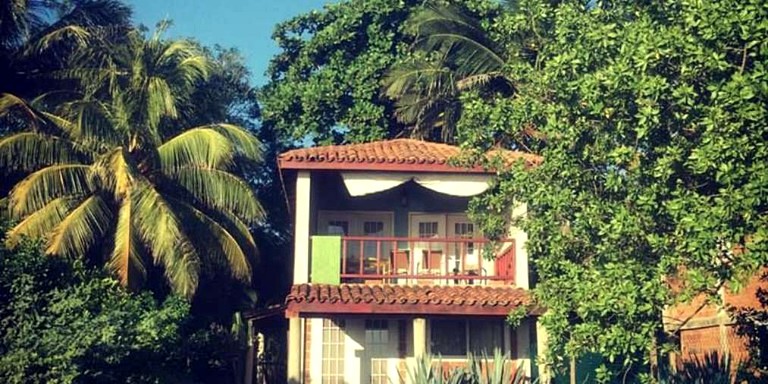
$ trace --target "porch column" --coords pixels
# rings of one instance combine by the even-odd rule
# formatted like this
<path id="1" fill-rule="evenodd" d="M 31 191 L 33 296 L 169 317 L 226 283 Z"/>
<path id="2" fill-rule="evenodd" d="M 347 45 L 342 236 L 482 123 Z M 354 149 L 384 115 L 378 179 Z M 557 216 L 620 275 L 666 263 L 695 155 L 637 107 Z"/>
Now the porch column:
<path id="1" fill-rule="evenodd" d="M 298 384 L 302 382 L 301 366 L 302 360 L 302 347 L 301 340 L 302 320 L 297 316 L 289 318 L 288 344 L 287 359 L 287 384 Z"/>
<path id="2" fill-rule="evenodd" d="M 293 285 L 300 284 L 309 283 L 309 252 L 310 218 L 311 180 L 309 171 L 299 171 L 296 180 L 296 197 L 294 227 L 294 255 L 293 278 Z"/>
<path id="3" fill-rule="evenodd" d="M 533 357 L 536 358 L 539 378 L 539 383 L 544 384 L 549 384 L 551 381 L 551 373 L 549 367 L 545 363 L 544 358 L 547 352 L 546 345 L 547 345 L 548 333 L 541 323 L 537 319 L 535 329 L 536 329 L 537 355 Z"/>
<path id="4" fill-rule="evenodd" d="M 414 357 L 417 359 L 421 357 L 426 354 L 426 318 L 413 318 L 413 345 Z"/>

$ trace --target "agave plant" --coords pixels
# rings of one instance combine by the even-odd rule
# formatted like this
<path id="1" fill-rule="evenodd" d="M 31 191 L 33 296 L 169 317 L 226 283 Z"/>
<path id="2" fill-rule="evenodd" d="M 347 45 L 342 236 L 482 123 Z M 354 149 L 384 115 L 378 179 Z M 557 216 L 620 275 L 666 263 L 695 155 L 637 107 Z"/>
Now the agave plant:
<path id="1" fill-rule="evenodd" d="M 735 366 L 729 354 L 708 353 L 701 357 L 696 356 L 692 359 L 684 362 L 681 366 L 676 369 L 666 369 L 661 372 L 660 384 L 729 384 L 741 382 L 740 379 L 744 373 L 743 367 L 740 363 Z"/>
<path id="2" fill-rule="evenodd" d="M 417 359 L 415 364 L 408 372 L 409 382 L 415 384 L 521 384 L 530 382 L 522 365 L 518 365 L 514 371 L 510 370 L 509 359 L 507 355 L 503 354 L 496 348 L 492 359 L 484 354 L 480 357 L 473 354 L 467 355 L 467 364 L 465 368 L 459 368 L 448 371 L 444 371 L 441 363 L 433 364 L 432 356 L 424 355 Z"/>

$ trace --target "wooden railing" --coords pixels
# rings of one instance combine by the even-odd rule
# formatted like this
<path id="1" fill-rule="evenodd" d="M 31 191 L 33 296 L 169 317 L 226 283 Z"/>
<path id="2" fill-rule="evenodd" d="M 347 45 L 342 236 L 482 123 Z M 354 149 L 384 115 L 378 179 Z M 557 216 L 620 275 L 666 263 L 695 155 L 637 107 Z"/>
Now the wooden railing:
<path id="1" fill-rule="evenodd" d="M 340 277 L 342 282 L 386 283 L 397 284 L 487 284 L 492 281 L 501 284 L 514 284 L 514 241 L 506 239 L 490 243 L 487 239 L 467 238 L 418 238 L 345 236 L 341 238 L 341 272 Z M 484 260 L 484 250 L 485 246 L 493 248 L 494 260 Z"/>

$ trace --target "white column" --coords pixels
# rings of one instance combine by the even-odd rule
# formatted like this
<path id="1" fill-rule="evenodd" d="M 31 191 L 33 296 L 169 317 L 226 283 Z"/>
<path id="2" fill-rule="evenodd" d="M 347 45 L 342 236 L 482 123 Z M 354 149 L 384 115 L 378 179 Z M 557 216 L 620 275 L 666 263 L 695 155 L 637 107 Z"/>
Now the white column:
<path id="1" fill-rule="evenodd" d="M 297 176 L 296 185 L 296 199 L 294 223 L 294 255 L 293 284 L 309 283 L 309 257 L 310 251 L 309 247 L 310 221 L 310 198 L 311 184 L 309 171 L 300 171 Z"/>
<path id="2" fill-rule="evenodd" d="M 529 289 L 529 269 L 528 256 L 525 247 L 528 237 L 526 232 L 516 227 L 510 227 L 510 238 L 515 239 L 515 286 L 525 289 Z M 515 207 L 512 214 L 513 217 L 519 217 L 527 214 L 527 205 L 521 204 Z"/>
<path id="3" fill-rule="evenodd" d="M 302 341 L 301 343 L 302 325 L 303 322 L 298 316 L 289 318 L 289 320 L 287 362 L 287 382 L 290 384 L 298 384 L 302 382 Z"/>
<path id="4" fill-rule="evenodd" d="M 536 323 L 537 355 L 533 357 L 536 358 L 539 378 L 539 383 L 544 384 L 549 384 L 551 380 L 551 373 L 547 364 L 545 364 L 545 358 L 547 351 L 547 347 L 548 333 L 541 323 L 537 319 Z"/>
<path id="5" fill-rule="evenodd" d="M 426 344 L 427 340 L 426 333 L 426 318 L 413 318 L 413 347 L 414 355 L 417 359 L 426 354 Z"/>

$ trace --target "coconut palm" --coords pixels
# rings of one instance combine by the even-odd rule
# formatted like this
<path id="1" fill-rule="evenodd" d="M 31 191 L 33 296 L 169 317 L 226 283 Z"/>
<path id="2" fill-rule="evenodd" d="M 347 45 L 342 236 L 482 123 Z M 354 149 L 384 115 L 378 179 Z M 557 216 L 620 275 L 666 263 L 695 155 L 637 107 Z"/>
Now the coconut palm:
<path id="1" fill-rule="evenodd" d="M 422 137 L 435 136 L 434 131 L 444 141 L 450 141 L 460 114 L 459 94 L 463 91 L 494 88 L 508 94 L 513 91 L 512 80 L 502 71 L 506 63 L 502 48 L 491 39 L 475 19 L 456 6 L 428 4 L 408 21 L 407 29 L 415 38 L 412 48 L 416 54 L 411 58 L 392 67 L 383 81 L 383 93 L 395 101 L 395 114 L 399 121 L 412 127 L 411 136 Z"/>
<path id="2" fill-rule="evenodd" d="M 60 1 L 8 0 L 0 2 L 0 71 L 3 75 L 0 79 L 0 92 L 16 94 L 22 96 L 31 96 L 54 90 L 61 83 L 51 81 L 53 72 L 66 67 L 69 55 L 77 49 L 87 45 L 93 34 L 105 29 L 125 29 L 129 27 L 131 13 L 128 7 L 116 0 L 90 0 Z"/>
<path id="3" fill-rule="evenodd" d="M 14 186 L 8 197 L 9 215 L 19 222 L 8 232 L 7 241 L 12 246 L 25 236 L 45 238 L 46 254 L 70 257 L 99 254 L 124 285 L 137 288 L 145 279 L 152 264 L 160 267 L 173 291 L 189 297 L 194 294 L 201 272 L 219 265 L 228 266 L 233 277 L 247 282 L 251 275 L 251 262 L 258 252 L 248 227 L 263 217 L 263 211 L 247 182 L 237 175 L 237 165 L 260 160 L 260 146 L 256 139 L 242 128 L 228 124 L 212 124 L 181 131 L 167 129 L 179 115 L 177 107 L 197 82 L 205 78 L 208 71 L 208 62 L 190 41 L 166 41 L 161 38 L 161 31 L 146 39 L 136 30 L 127 35 L 128 43 L 100 55 L 83 53 L 82 60 L 96 66 L 76 67 L 71 73 L 82 79 L 84 92 L 78 100 L 54 103 L 47 96 L 26 100 L 7 94 L 0 97 L 0 113 L 13 114 L 27 123 L 28 129 L 0 140 L 0 169 L 28 172 L 27 176 Z M 94 50 L 111 48 L 95 46 Z"/>

